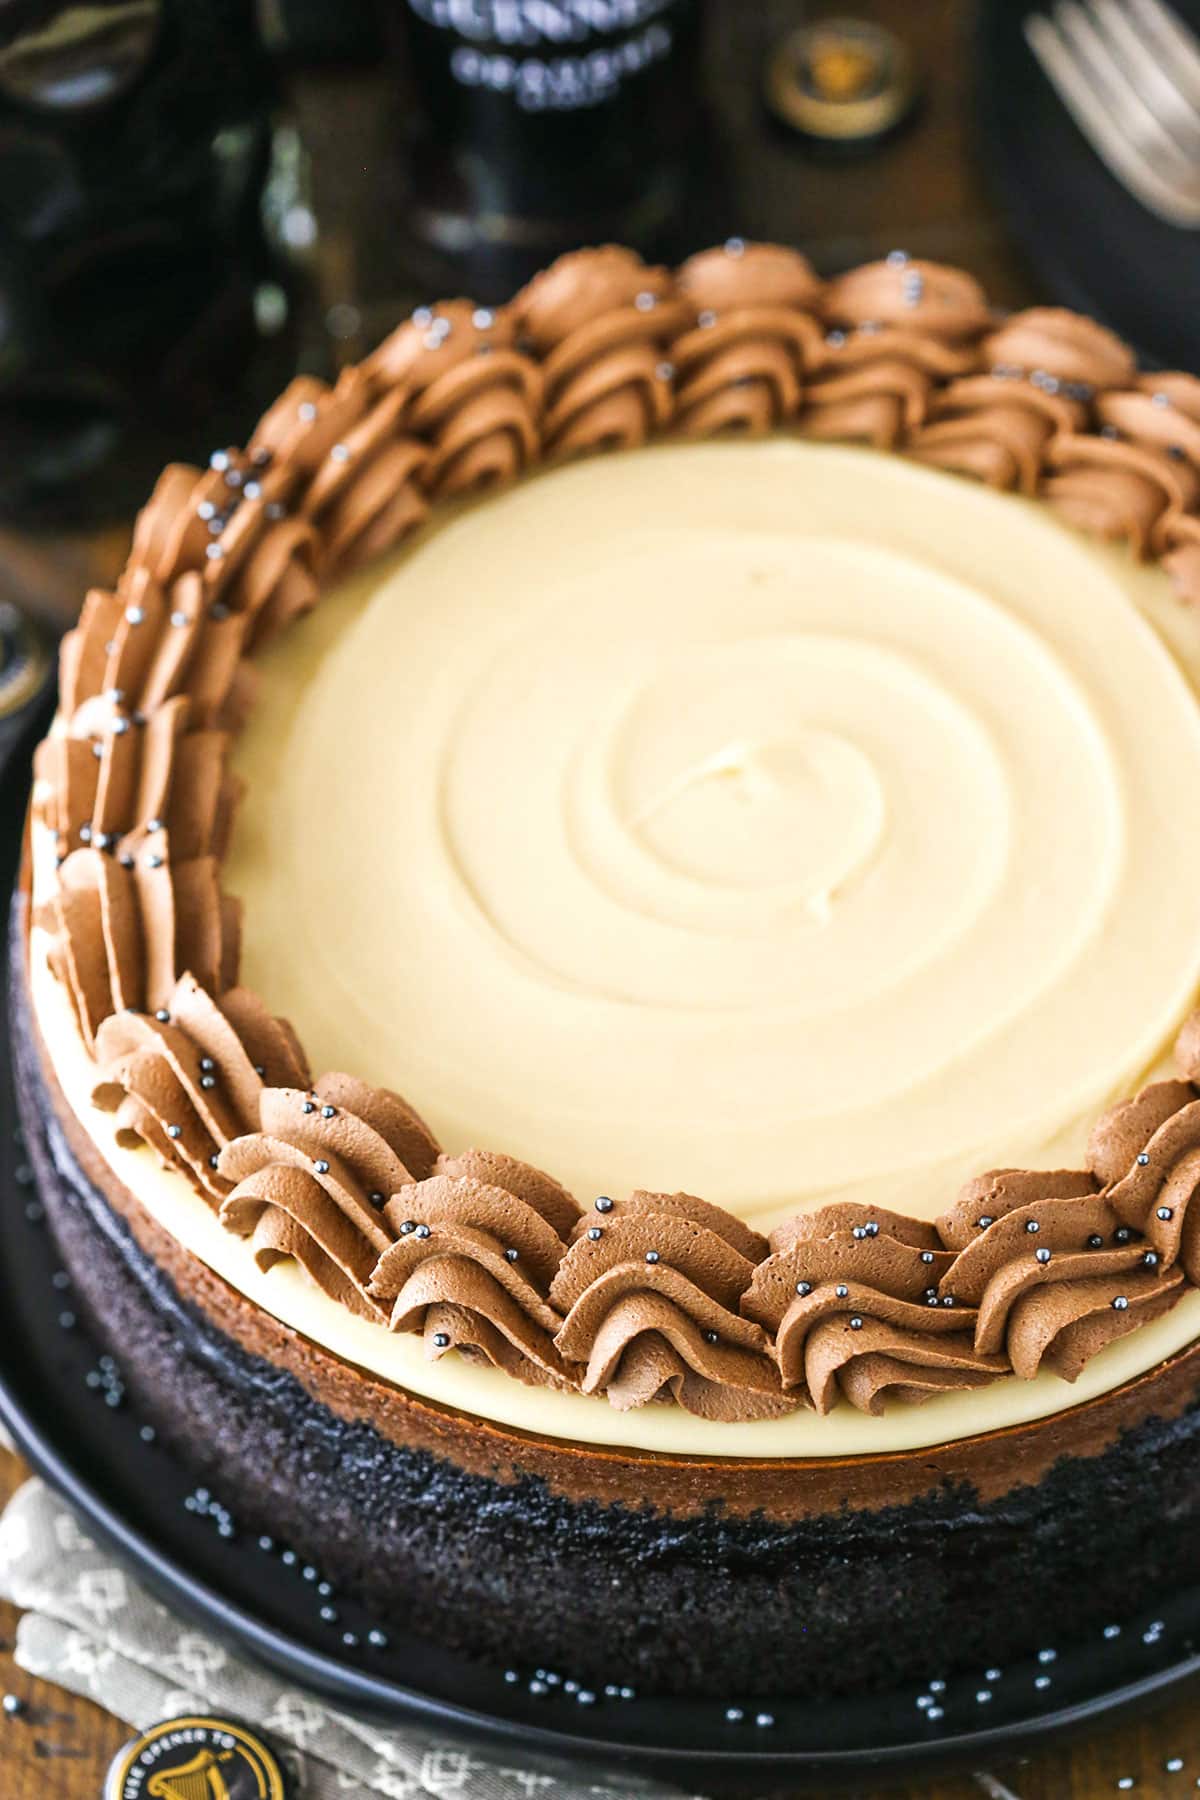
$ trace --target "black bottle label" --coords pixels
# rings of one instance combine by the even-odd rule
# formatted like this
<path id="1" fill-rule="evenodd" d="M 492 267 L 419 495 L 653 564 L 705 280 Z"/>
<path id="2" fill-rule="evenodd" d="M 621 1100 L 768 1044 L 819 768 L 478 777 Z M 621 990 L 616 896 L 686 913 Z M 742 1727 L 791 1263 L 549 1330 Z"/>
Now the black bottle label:
<path id="1" fill-rule="evenodd" d="M 414 14 L 426 24 L 449 35 L 455 40 L 448 48 L 448 73 L 461 87 L 510 96 L 520 110 L 531 113 L 572 111 L 606 104 L 616 98 L 624 81 L 669 58 L 676 42 L 671 14 L 678 12 L 677 0 L 408 0 Z"/>

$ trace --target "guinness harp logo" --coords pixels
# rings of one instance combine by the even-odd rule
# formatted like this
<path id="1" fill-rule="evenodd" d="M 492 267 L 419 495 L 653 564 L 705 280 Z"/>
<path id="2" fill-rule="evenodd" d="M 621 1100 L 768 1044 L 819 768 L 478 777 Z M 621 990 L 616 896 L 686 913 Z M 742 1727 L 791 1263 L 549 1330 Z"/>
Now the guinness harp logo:
<path id="1" fill-rule="evenodd" d="M 281 1763 L 263 1738 L 238 1723 L 211 1717 L 180 1717 L 152 1727 L 120 1751 L 109 1771 L 104 1800 L 289 1800 L 289 1790 Z"/>

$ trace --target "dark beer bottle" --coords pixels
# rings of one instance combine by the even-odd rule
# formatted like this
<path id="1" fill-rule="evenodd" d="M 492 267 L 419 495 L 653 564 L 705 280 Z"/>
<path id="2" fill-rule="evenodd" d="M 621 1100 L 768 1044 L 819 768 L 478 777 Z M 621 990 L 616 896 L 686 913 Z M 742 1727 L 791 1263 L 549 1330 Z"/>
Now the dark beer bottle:
<path id="1" fill-rule="evenodd" d="M 412 225 L 417 237 L 459 264 L 472 291 L 493 299 L 557 253 L 583 243 L 618 239 L 651 254 L 669 254 L 680 226 L 700 117 L 697 76 L 702 0 L 390 0 L 400 23 L 416 120 Z"/>
<path id="2" fill-rule="evenodd" d="M 121 506 L 145 485 L 168 437 L 177 449 L 192 448 L 189 424 L 242 391 L 242 358 L 256 348 L 254 295 L 264 275 L 259 200 L 269 150 L 268 65 L 255 34 L 253 0 L 0 0 L 0 511 L 27 517 L 39 510 L 76 510 L 86 499 Z"/>

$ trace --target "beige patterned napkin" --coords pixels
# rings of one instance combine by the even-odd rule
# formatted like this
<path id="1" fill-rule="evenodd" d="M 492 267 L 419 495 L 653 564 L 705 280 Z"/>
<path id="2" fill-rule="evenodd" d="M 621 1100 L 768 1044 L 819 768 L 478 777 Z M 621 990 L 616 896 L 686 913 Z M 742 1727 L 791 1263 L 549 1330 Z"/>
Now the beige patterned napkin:
<path id="1" fill-rule="evenodd" d="M 517 1766 L 516 1753 L 495 1756 L 414 1729 L 386 1729 L 345 1715 L 234 1653 L 154 1600 L 115 1556 L 89 1538 L 75 1513 L 38 1479 L 19 1489 L 0 1519 L 0 1594 L 23 1610 L 15 1655 L 29 1673 L 91 1698 L 138 1729 L 174 1715 L 210 1709 L 261 1727 L 290 1761 L 302 1800 L 569 1800 L 683 1800 L 677 1790 L 626 1775 L 589 1779 L 584 1771 L 562 1776 Z"/>

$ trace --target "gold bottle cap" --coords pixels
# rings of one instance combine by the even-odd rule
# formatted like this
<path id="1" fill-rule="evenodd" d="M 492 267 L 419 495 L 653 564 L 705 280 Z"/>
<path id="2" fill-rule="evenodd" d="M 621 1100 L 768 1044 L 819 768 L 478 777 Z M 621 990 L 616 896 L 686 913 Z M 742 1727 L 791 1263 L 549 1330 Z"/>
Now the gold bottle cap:
<path id="1" fill-rule="evenodd" d="M 847 145 L 875 140 L 898 124 L 909 113 L 917 95 L 912 61 L 906 46 L 894 33 L 871 22 L 849 18 L 832 18 L 798 28 L 784 37 L 769 58 L 764 79 L 767 104 L 784 123 L 818 141 Z"/>
<path id="2" fill-rule="evenodd" d="M 292 1791 L 279 1756 L 258 1733 L 234 1721 L 212 1716 L 180 1716 L 150 1727 L 119 1751 L 108 1772 L 103 1800 L 291 1800 Z"/>

